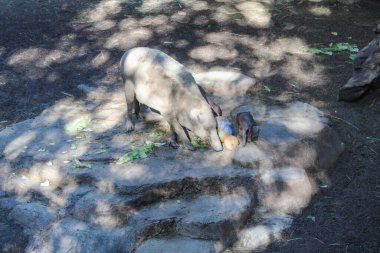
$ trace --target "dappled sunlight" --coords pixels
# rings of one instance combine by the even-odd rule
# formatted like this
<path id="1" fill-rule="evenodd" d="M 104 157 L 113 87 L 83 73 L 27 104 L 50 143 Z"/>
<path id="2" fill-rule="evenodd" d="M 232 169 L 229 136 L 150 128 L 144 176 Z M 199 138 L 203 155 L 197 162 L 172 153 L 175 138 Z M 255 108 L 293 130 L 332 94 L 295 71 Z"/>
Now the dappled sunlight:
<path id="1" fill-rule="evenodd" d="M 111 57 L 110 52 L 109 52 L 106 50 L 102 50 L 93 58 L 91 62 L 93 67 L 98 68 L 96 67 L 100 67 L 107 63 L 110 59 Z"/>
<path id="2" fill-rule="evenodd" d="M 78 17 L 83 20 L 89 22 L 98 22 L 106 20 L 108 18 L 113 16 L 121 11 L 122 9 L 121 5 L 122 1 L 118 0 L 103 0 L 96 4 L 95 3 L 95 7 L 91 7 L 81 12 Z"/>
<path id="3" fill-rule="evenodd" d="M 140 27 L 142 28 L 137 28 L 132 30 L 115 33 L 109 38 L 107 40 L 105 44 L 105 47 L 109 49 L 114 48 L 116 48 L 122 50 L 127 48 L 131 48 L 137 45 L 143 41 L 145 41 L 151 38 L 153 34 L 152 35 L 152 31 L 146 28 Z"/>
<path id="4" fill-rule="evenodd" d="M 321 6 L 314 6 L 312 7 L 311 7 L 309 11 L 310 11 L 310 13 L 316 16 L 330 16 L 332 13 L 331 9 L 329 7 Z"/>
<path id="5" fill-rule="evenodd" d="M 11 141 L 4 149 L 4 153 L 5 157 L 9 160 L 12 160 L 18 157 L 24 150 L 28 148 L 28 145 L 32 139 L 33 140 L 36 136 L 38 134 L 34 131 L 29 131 L 18 137 L 12 140 Z"/>
<path id="6" fill-rule="evenodd" d="M 204 62 L 210 62 L 215 61 L 219 59 L 226 60 L 231 60 L 237 57 L 238 53 L 236 49 L 230 49 L 213 45 L 208 45 L 200 47 L 194 49 L 190 52 L 189 56 L 195 59 L 200 60 Z"/>
<path id="7" fill-rule="evenodd" d="M 317 86 L 323 85 L 321 82 L 319 85 L 320 77 L 322 76 L 325 69 L 323 65 L 319 64 L 311 64 L 312 60 L 309 62 L 303 60 L 304 56 L 301 55 L 294 60 L 293 59 L 289 60 L 287 65 L 282 66 L 282 71 L 283 75 L 290 79 L 292 79 L 299 83 L 303 83 L 304 85 Z M 309 56 L 305 56 L 306 58 L 311 57 Z M 288 59 L 291 57 L 285 57 Z"/>
<path id="8" fill-rule="evenodd" d="M 181 231 L 182 236 L 192 236 L 191 229 L 209 226 L 232 234 L 230 238 L 237 248 L 246 246 L 243 238 L 249 238 L 250 248 L 262 248 L 281 238 L 281 231 L 292 224 L 281 221 L 272 223 L 261 217 L 258 223 L 246 224 L 256 218 L 252 214 L 257 205 L 275 209 L 295 206 L 297 210 L 284 210 L 295 213 L 308 205 L 314 190 L 299 168 L 289 168 L 287 176 L 270 174 L 259 170 L 243 167 L 233 162 L 234 151 L 213 152 L 210 148 L 190 152 L 181 148 L 174 150 L 168 146 L 168 132 L 158 130 L 158 124 L 166 124 L 157 113 L 143 111 L 134 133 L 126 133 L 124 124 L 126 111 L 124 88 L 120 80 L 119 62 L 123 52 L 134 47 L 147 46 L 161 50 L 180 62 L 194 73 L 195 79 L 217 103 L 223 105 L 223 115 L 229 116 L 237 106 L 259 103 L 264 96 L 274 100 L 287 92 L 290 84 L 298 83 L 305 96 L 311 96 L 314 91 L 325 87 L 328 78 L 323 61 L 317 56 L 302 51 L 313 43 L 299 34 L 294 35 L 298 27 L 281 32 L 282 21 L 276 17 L 275 0 L 202 1 L 198 0 L 147 0 L 141 1 L 99 0 L 72 11 L 72 16 L 54 36 L 41 40 L 34 38 L 13 49 L 0 47 L 0 57 L 8 69 L 0 72 L 0 84 L 14 82 L 12 71 L 21 77 L 28 89 L 25 96 L 48 94 L 56 98 L 47 101 L 41 115 L 32 120 L 20 122 L 0 134 L 4 165 L 0 178 L 4 185 L 0 188 L 21 203 L 26 201 L 41 203 L 46 212 L 54 212 L 55 218 L 43 232 L 34 232 L 27 252 L 39 252 L 37 245 L 44 245 L 44 252 L 52 252 L 67 248 L 83 249 L 104 240 L 105 249 L 119 249 L 110 246 L 114 240 L 113 233 L 130 247 L 125 230 L 133 229 L 132 234 L 141 236 L 139 243 L 152 237 Z M 324 127 L 323 123 L 313 121 L 315 115 L 301 116 L 280 123 L 292 134 L 307 135 Z M 143 145 L 145 141 L 151 141 L 155 145 L 152 153 L 124 164 L 118 164 L 118 159 L 132 150 Z M 308 11 L 314 16 L 331 16 L 333 8 L 312 5 Z M 158 221 L 154 230 L 139 214 Z M 260 121 L 269 111 L 264 107 L 254 115 Z M 218 241 L 221 235 L 210 233 L 201 239 Z M 317 154 L 309 150 L 300 150 L 302 155 L 317 159 Z M 68 125 L 83 119 L 84 123 L 70 131 Z M 295 186 L 279 186 L 278 178 Z M 169 65 L 162 65 L 176 74 L 179 70 Z M 94 235 L 88 246 L 84 244 L 89 235 Z M 263 197 L 263 203 L 257 203 L 257 194 Z M 175 228 L 166 232 L 166 223 Z M 92 205 L 81 206 L 86 201 Z"/>
<path id="9" fill-rule="evenodd" d="M 262 1 L 244 1 L 240 3 L 236 4 L 236 7 L 245 18 L 248 24 L 249 25 L 253 27 L 260 28 L 268 28 L 271 24 L 271 14 L 269 9 L 269 5 L 273 3 L 273 0 L 264 0 Z"/>

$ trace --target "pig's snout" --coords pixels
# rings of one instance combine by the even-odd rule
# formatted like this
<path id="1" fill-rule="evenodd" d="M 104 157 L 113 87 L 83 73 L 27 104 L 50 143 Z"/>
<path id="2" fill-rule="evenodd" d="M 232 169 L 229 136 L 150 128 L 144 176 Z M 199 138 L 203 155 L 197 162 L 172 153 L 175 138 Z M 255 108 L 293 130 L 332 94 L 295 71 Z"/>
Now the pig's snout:
<path id="1" fill-rule="evenodd" d="M 241 135 L 241 140 L 240 140 L 244 148 L 244 145 L 245 147 L 247 143 L 247 139 L 248 129 L 247 129 L 243 130 L 243 131 Z"/>
<path id="2" fill-rule="evenodd" d="M 213 150 L 218 152 L 223 150 L 223 148 L 220 140 L 216 132 L 217 131 L 213 131 L 216 133 L 212 133 L 210 137 L 210 144 L 213 149 Z"/>

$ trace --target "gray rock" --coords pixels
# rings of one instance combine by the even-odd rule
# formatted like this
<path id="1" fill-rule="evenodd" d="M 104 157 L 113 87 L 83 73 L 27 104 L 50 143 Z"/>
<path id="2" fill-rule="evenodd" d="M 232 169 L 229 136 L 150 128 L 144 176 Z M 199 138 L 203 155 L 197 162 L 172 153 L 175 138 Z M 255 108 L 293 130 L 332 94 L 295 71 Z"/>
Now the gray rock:
<path id="1" fill-rule="evenodd" d="M 199 85 L 203 87 L 206 92 L 211 94 L 211 95 L 231 98 L 231 97 L 247 95 L 246 94 L 249 90 L 253 88 L 256 83 L 256 80 L 252 78 L 237 72 L 217 71 L 208 72 L 193 74 L 196 81 Z"/>
<path id="2" fill-rule="evenodd" d="M 344 145 L 335 133 L 328 125 L 328 121 L 322 112 L 310 105 L 299 102 L 287 105 L 287 107 L 255 105 L 247 105 L 236 108 L 232 113 L 233 116 L 242 111 L 248 111 L 261 123 L 260 128 L 259 142 L 256 143 L 257 147 L 251 146 L 244 148 L 236 150 L 233 159 L 234 162 L 242 165 L 257 167 L 258 160 L 261 160 L 273 157 L 272 161 L 274 166 L 293 166 L 308 169 L 327 169 L 331 167 L 337 159 L 343 150 Z"/>
<path id="3" fill-rule="evenodd" d="M 132 207 L 128 208 L 128 203 L 132 200 L 136 199 L 135 197 L 123 196 L 112 194 L 104 194 L 95 192 L 91 192 L 82 197 L 75 205 L 74 210 L 74 217 L 77 219 L 95 224 L 101 225 L 103 227 L 116 227 L 122 225 L 124 220 L 126 220 L 131 214 Z"/>
<path id="4" fill-rule="evenodd" d="M 351 4 L 358 3 L 361 1 L 359 0 L 338 0 L 338 2 L 345 4 Z"/>
<path id="5" fill-rule="evenodd" d="M 95 88 L 93 85 L 89 84 L 81 84 L 77 86 L 78 89 L 86 93 L 88 93 L 96 89 Z"/>
<path id="6" fill-rule="evenodd" d="M 23 252 L 24 249 L 27 243 L 27 237 L 23 234 L 22 229 L 21 229 L 13 224 L 12 225 L 5 223 L 0 223 L 0 252 L 5 253 L 19 252 Z"/>
<path id="7" fill-rule="evenodd" d="M 17 205 L 19 204 L 15 196 L 11 196 L 9 197 L 1 198 L 0 201 L 0 208 L 1 208 L 9 212 Z"/>
<path id="8" fill-rule="evenodd" d="M 35 203 L 24 203 L 16 206 L 9 214 L 8 218 L 13 220 L 17 224 L 22 226 L 26 235 L 31 235 L 46 228 L 57 216 L 57 210 L 51 209 L 45 206 Z"/>
<path id="9" fill-rule="evenodd" d="M 6 192 L 0 189 L 0 198 L 2 198 L 6 196 L 8 194 Z"/>
<path id="10" fill-rule="evenodd" d="M 292 219 L 290 216 L 278 214 L 269 214 L 261 221 L 255 224 L 249 225 L 239 232 L 237 236 L 237 241 L 233 245 L 232 249 L 237 253 L 242 252 L 251 252 L 263 248 L 269 244 L 275 239 L 281 239 L 281 232 L 286 229 L 289 228 L 292 223 Z"/>
<path id="11" fill-rule="evenodd" d="M 4 92 L 0 91 L 0 105 L 9 103 L 11 100 L 10 96 L 8 96 L 10 95 Z"/>
<path id="12" fill-rule="evenodd" d="M 176 231 L 178 234 L 198 239 L 219 240 L 228 241 L 234 233 L 235 229 L 241 226 L 247 217 L 251 203 L 250 197 L 245 194 L 240 195 L 214 196 L 201 196 L 191 200 L 172 200 L 147 207 L 140 210 L 133 216 L 129 224 L 131 225 L 144 223 L 149 224 L 165 220 L 174 219 L 176 224 Z"/>
<path id="13" fill-rule="evenodd" d="M 87 224 L 71 218 L 65 218 L 55 223 L 46 231 L 40 234 L 36 234 L 29 243 L 25 251 L 28 253 L 49 253 L 53 252 L 62 253 L 91 253 L 96 252 L 100 253 L 117 252 L 128 252 L 132 247 L 133 236 L 128 228 L 112 229 L 107 229 L 97 226 Z"/>
<path id="14" fill-rule="evenodd" d="M 270 170 L 262 174 L 259 180 L 259 191 L 258 193 L 260 205 L 273 212 L 277 212 L 289 214 L 299 214 L 303 208 L 307 206 L 312 196 L 316 191 L 316 189 L 304 170 L 300 168 L 293 168 L 290 167 L 278 169 Z"/>
<path id="15" fill-rule="evenodd" d="M 232 157 L 232 162 L 238 165 L 243 167 L 259 169 L 266 168 L 272 168 L 273 164 L 272 160 L 274 159 L 273 155 L 269 152 L 268 152 L 263 149 L 252 143 L 248 143 L 245 147 L 241 147 L 241 146 L 236 149 L 235 150 Z"/>
<path id="16" fill-rule="evenodd" d="M 64 201 L 62 202 L 64 203 L 63 207 L 69 209 L 74 207 L 75 203 L 77 203 L 78 200 L 86 194 L 91 191 L 94 190 L 94 187 L 90 186 L 68 186 L 64 188 L 62 193 Z"/>
<path id="17" fill-rule="evenodd" d="M 214 242 L 210 241 L 196 240 L 188 238 L 180 237 L 176 237 L 174 238 L 151 239 L 146 241 L 141 245 L 140 245 L 136 251 L 136 253 L 213 253 L 217 252 L 214 245 Z"/>

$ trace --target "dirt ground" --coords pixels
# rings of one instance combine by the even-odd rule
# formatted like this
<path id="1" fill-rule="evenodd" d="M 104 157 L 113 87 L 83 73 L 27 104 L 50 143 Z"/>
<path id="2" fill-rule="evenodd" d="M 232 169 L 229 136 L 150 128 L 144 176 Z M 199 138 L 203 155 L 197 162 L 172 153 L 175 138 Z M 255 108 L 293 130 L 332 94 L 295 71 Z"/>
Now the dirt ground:
<path id="1" fill-rule="evenodd" d="M 264 100 L 267 96 L 284 101 L 300 100 L 316 106 L 325 112 L 331 120 L 331 125 L 337 132 L 345 144 L 345 150 L 334 167 L 329 170 L 331 187 L 321 189 L 322 194 L 317 195 L 303 214 L 299 216 L 280 242 L 270 245 L 264 252 L 380 252 L 380 133 L 380 89 L 374 88 L 362 99 L 354 103 L 337 102 L 338 90 L 351 75 L 351 64 L 347 52 L 337 53 L 331 56 L 315 56 L 303 52 L 302 47 L 325 47 L 331 42 L 345 42 L 356 43 L 360 49 L 373 38 L 372 28 L 380 17 L 380 1 L 363 1 L 359 4 L 347 6 L 330 1 L 319 3 L 297 0 L 290 3 L 283 1 L 225 1 L 174 1 L 118 1 L 60 1 L 20 0 L 12 1 L 0 0 L 0 114 L 0 129 L 17 122 L 35 117 L 50 105 L 68 96 L 73 96 L 79 100 L 85 95 L 76 87 L 80 84 L 119 85 L 118 62 L 124 50 L 137 46 L 147 46 L 157 48 L 169 54 L 194 71 L 223 68 L 238 71 L 257 78 L 260 82 L 255 95 Z M 16 253 L 23 248 L 21 241 Z M 6 218 L 0 214 L 0 221 Z M 336 37 L 330 32 L 338 32 Z"/>

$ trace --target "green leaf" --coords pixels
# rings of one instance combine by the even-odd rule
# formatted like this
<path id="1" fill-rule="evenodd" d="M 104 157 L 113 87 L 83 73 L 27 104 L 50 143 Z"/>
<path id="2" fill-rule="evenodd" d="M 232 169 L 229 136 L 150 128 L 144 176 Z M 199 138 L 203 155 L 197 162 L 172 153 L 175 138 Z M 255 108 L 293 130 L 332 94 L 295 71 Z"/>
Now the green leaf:
<path id="1" fill-rule="evenodd" d="M 267 92 L 271 92 L 271 88 L 267 85 L 263 85 L 265 91 Z"/>
<path id="2" fill-rule="evenodd" d="M 79 168 L 81 169 L 86 168 L 91 169 L 91 165 L 86 163 L 83 163 L 77 159 L 74 159 L 73 162 L 73 164 L 75 168 Z"/>
<path id="3" fill-rule="evenodd" d="M 72 150 L 76 150 L 77 149 L 77 145 L 75 144 L 71 144 L 70 149 Z"/>
<path id="4" fill-rule="evenodd" d="M 101 150 L 96 150 L 92 153 L 95 154 L 102 154 L 107 152 L 107 150 L 103 149 L 99 149 Z"/>
<path id="5" fill-rule="evenodd" d="M 321 54 L 330 55 L 330 56 L 335 52 L 348 51 L 352 53 L 357 52 L 359 51 L 358 47 L 354 44 L 352 44 L 345 42 L 342 42 L 338 43 L 331 43 L 330 42 L 329 47 L 321 48 L 305 48 L 303 51 L 315 54 Z"/>
<path id="6" fill-rule="evenodd" d="M 330 55 L 330 56 L 333 55 L 333 52 L 329 51 L 321 51 L 321 54 Z"/>
<path id="7" fill-rule="evenodd" d="M 65 123 L 64 130 L 67 132 L 72 133 L 79 132 L 84 130 L 89 126 L 91 121 L 90 117 L 81 117 L 81 118 L 74 120 L 66 124 Z"/>
<path id="8" fill-rule="evenodd" d="M 339 34 L 336 32 L 331 32 L 332 35 L 337 36 Z"/>
<path id="9" fill-rule="evenodd" d="M 356 54 L 350 54 L 349 59 L 353 60 L 351 61 L 355 60 L 356 56 Z"/>
<path id="10" fill-rule="evenodd" d="M 150 133 L 150 137 L 161 137 L 162 135 L 163 134 L 159 131 L 156 130 Z"/>
<path id="11" fill-rule="evenodd" d="M 144 145 L 139 147 L 133 146 L 131 147 L 131 151 L 130 151 L 121 157 L 117 160 L 116 164 L 122 164 L 130 162 L 136 159 L 140 159 L 147 158 L 149 154 L 150 154 L 153 152 L 155 145 L 153 142 L 147 141 L 146 141 Z"/>
<path id="12" fill-rule="evenodd" d="M 208 144 L 198 137 L 193 137 L 195 138 L 192 138 L 191 142 L 194 147 L 197 148 L 207 148 L 208 146 Z"/>

